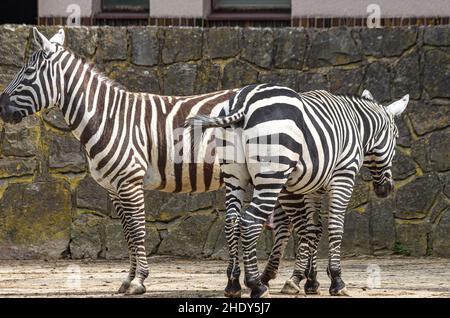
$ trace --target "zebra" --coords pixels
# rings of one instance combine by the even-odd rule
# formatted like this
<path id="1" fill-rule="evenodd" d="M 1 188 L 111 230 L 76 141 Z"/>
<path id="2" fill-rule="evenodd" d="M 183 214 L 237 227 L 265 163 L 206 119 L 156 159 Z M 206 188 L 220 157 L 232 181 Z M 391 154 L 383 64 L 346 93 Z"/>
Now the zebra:
<path id="1" fill-rule="evenodd" d="M 263 282 L 258 270 L 256 252 L 256 243 L 264 223 L 278 204 L 293 219 L 296 226 L 304 222 L 295 222 L 297 215 L 306 209 L 307 227 L 315 231 L 310 239 L 299 245 L 305 256 L 314 255 L 321 232 L 321 223 L 318 212 L 324 192 L 329 194 L 329 216 L 328 221 L 329 243 L 329 256 L 327 273 L 331 281 L 329 291 L 331 295 L 348 295 L 345 284 L 341 277 L 340 251 L 342 238 L 345 212 L 352 193 L 356 175 L 363 165 L 367 167 L 372 175 L 375 194 L 380 197 L 385 197 L 394 189 L 391 168 L 398 132 L 393 118 L 404 111 L 409 101 L 409 94 L 385 107 L 366 94 L 362 97 L 337 95 L 321 90 L 300 94 L 288 88 L 265 84 L 244 87 L 232 98 L 229 114 L 217 117 L 201 115 L 189 117 L 185 125 L 204 128 L 232 126 L 240 136 L 236 145 L 225 142 L 218 145 L 222 171 L 228 176 L 226 201 L 232 200 L 233 191 L 249 181 L 254 185 L 252 202 L 239 219 L 239 227 L 242 243 L 246 285 L 250 288 L 252 297 L 263 297 L 268 295 L 268 288 Z M 230 146 L 242 149 L 248 173 L 243 175 L 241 170 L 234 174 L 234 163 L 223 159 Z M 297 285 L 296 277 L 304 278 L 309 266 L 315 268 L 316 264 L 302 254 L 297 260 L 291 285 Z M 271 278 L 263 274 L 265 282 Z M 313 276 L 307 280 L 315 283 Z M 254 147 L 263 143 L 266 147 Z M 306 286 L 313 289 L 317 286 Z"/>
<path id="2" fill-rule="evenodd" d="M 15 124 L 20 122 L 24 117 L 54 106 L 60 108 L 65 120 L 73 134 L 81 142 L 86 154 L 90 174 L 96 182 L 106 189 L 122 224 L 130 259 L 130 269 L 119 289 L 119 293 L 136 294 L 146 293 L 144 282 L 148 275 L 148 267 L 144 245 L 145 229 L 144 188 L 175 193 L 197 193 L 217 190 L 224 185 L 215 151 L 214 132 L 205 132 L 197 146 L 193 146 L 194 138 L 182 128 L 186 117 L 199 112 L 216 116 L 237 90 L 233 89 L 192 96 L 165 96 L 127 91 L 124 87 L 109 79 L 90 63 L 64 46 L 65 36 L 64 29 L 60 29 L 52 38 L 48 39 L 34 27 L 33 36 L 39 49 L 35 51 L 0 96 L 0 116 L 4 122 Z"/>
<path id="3" fill-rule="evenodd" d="M 297 194 L 291 207 L 296 209 L 295 213 L 291 213 L 292 217 L 281 208 L 275 209 L 271 217 L 273 220 L 272 228 L 274 229 L 274 243 L 268 260 L 261 276 L 261 281 L 264 285 L 269 286 L 269 281 L 276 277 L 282 256 L 287 243 L 291 235 L 292 229 L 295 228 L 299 241 L 296 253 L 296 268 L 291 276 L 285 283 L 281 290 L 282 293 L 291 294 L 296 294 L 301 292 L 299 284 L 304 279 L 306 279 L 304 290 L 305 294 L 320 294 L 319 288 L 320 284 L 317 280 L 317 247 L 322 235 L 322 223 L 320 213 L 322 197 L 325 193 L 318 191 L 314 196 L 320 195 L 313 200 L 305 200 L 305 196 Z M 370 91 L 364 90 L 361 96 L 363 99 L 375 100 Z M 302 272 L 305 258 L 307 260 L 305 272 Z M 346 294 L 345 289 L 341 293 Z M 306 92 L 307 95 L 312 92 Z M 294 222 L 295 226 L 291 226 Z"/>
<path id="4" fill-rule="evenodd" d="M 148 267 L 144 243 L 145 231 L 144 188 L 175 193 L 199 193 L 217 190 L 224 185 L 216 152 L 214 130 L 202 132 L 200 141 L 183 127 L 186 118 L 197 113 L 218 115 L 236 93 L 237 89 L 224 90 L 201 95 L 185 96 L 166 96 L 144 93 L 129 92 L 124 87 L 109 79 L 93 65 L 64 46 L 65 33 L 63 28 L 48 40 L 37 28 L 32 28 L 34 41 L 38 47 L 0 96 L 0 116 L 5 123 L 17 124 L 25 117 L 51 107 L 58 107 L 75 138 L 79 140 L 85 151 L 90 174 L 96 182 L 106 189 L 122 224 L 129 254 L 130 266 L 127 276 L 119 288 L 119 293 L 136 294 L 146 293 L 144 282 L 148 275 Z M 229 278 L 225 292 L 228 297 L 240 297 L 241 288 L 238 281 Z M 230 254 L 229 267 L 235 266 L 238 254 Z M 227 240 L 233 245 L 234 232 L 227 232 Z M 230 224 L 230 218 L 226 218 L 224 222 Z"/>

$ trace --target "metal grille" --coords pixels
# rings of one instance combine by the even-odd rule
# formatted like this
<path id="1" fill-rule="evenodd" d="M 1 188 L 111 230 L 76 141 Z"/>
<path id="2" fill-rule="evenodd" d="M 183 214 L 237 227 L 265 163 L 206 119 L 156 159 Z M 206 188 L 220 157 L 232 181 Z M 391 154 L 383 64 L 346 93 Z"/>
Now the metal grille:
<path id="1" fill-rule="evenodd" d="M 289 19 L 236 19 L 215 17 L 214 19 L 184 18 L 175 17 L 173 18 L 149 18 L 148 14 L 128 13 L 120 13 L 111 14 L 103 13 L 91 18 L 81 18 L 81 25 L 109 25 L 113 26 L 142 25 L 165 26 L 186 26 L 209 27 L 234 26 L 249 27 L 286 27 L 291 26 L 295 27 L 316 28 L 326 28 L 343 26 L 356 27 L 366 27 L 366 18 L 316 18 L 308 17 Z M 383 18 L 379 21 L 382 27 L 408 26 L 425 26 L 450 25 L 450 17 L 412 17 L 408 18 Z M 63 17 L 39 17 L 38 25 L 66 25 L 67 18 Z"/>

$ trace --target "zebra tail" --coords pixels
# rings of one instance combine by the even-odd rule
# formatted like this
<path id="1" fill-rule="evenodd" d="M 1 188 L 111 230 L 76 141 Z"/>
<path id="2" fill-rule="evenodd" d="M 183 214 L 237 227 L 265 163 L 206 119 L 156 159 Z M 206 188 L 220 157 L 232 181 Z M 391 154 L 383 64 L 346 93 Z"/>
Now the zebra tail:
<path id="1" fill-rule="evenodd" d="M 206 115 L 200 114 L 191 117 L 186 119 L 185 123 L 185 127 L 193 127 L 200 126 L 204 128 L 217 127 L 226 127 L 232 124 L 243 120 L 244 116 L 244 109 L 242 108 L 237 111 L 225 116 L 215 117 L 211 117 Z"/>

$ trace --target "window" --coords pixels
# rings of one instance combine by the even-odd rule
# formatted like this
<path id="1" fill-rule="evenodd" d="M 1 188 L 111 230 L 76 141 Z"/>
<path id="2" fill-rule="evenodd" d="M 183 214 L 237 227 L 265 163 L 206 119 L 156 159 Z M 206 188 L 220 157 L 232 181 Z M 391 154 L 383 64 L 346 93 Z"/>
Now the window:
<path id="1" fill-rule="evenodd" d="M 291 0 L 212 0 L 212 12 L 207 18 L 207 26 L 230 26 L 234 25 L 243 26 L 267 26 L 276 27 L 289 26 L 291 19 Z"/>
<path id="2" fill-rule="evenodd" d="M 21 0 L 0 0 L 0 24 L 8 23 L 19 24 L 36 24 L 38 14 L 37 5 L 37 1 Z"/>
<path id="3" fill-rule="evenodd" d="M 93 23 L 97 25 L 110 25 L 114 26 L 131 25 L 147 25 L 149 18 L 149 0 L 101 0 L 101 12 L 96 13 L 94 17 Z"/>
<path id="4" fill-rule="evenodd" d="M 105 12 L 149 12 L 149 0 L 102 0 L 102 10 Z"/>
<path id="5" fill-rule="evenodd" d="M 213 10 L 240 11 L 268 10 L 273 11 L 286 10 L 290 10 L 291 6 L 291 0 L 213 0 Z"/>

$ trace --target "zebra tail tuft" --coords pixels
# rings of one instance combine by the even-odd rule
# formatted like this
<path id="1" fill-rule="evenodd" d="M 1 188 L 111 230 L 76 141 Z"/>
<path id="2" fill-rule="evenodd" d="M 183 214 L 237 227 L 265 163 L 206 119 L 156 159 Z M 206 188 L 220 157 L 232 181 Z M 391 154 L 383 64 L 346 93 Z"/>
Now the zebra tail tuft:
<path id="1" fill-rule="evenodd" d="M 186 119 L 185 124 L 185 128 L 189 127 L 193 127 L 200 126 L 204 128 L 217 127 L 226 127 L 232 124 L 243 120 L 244 116 L 244 110 L 240 108 L 240 110 L 231 114 L 225 116 L 215 117 L 211 117 L 206 115 L 200 114 L 191 117 Z"/>

